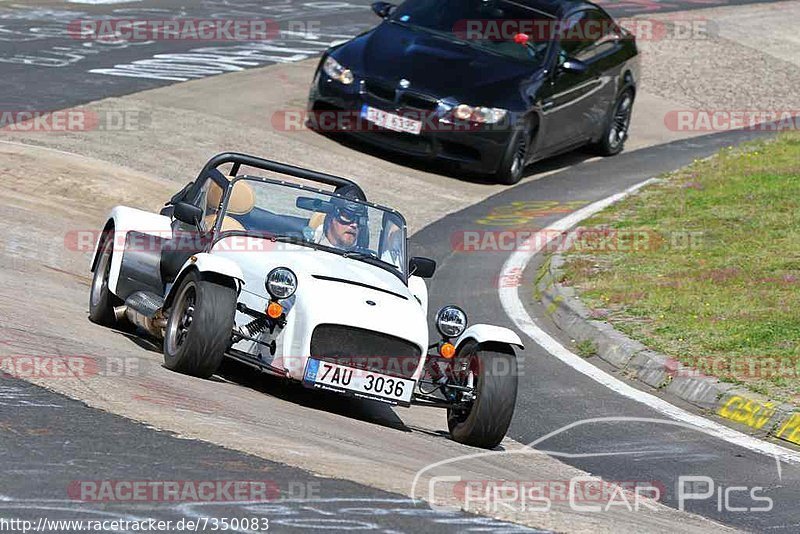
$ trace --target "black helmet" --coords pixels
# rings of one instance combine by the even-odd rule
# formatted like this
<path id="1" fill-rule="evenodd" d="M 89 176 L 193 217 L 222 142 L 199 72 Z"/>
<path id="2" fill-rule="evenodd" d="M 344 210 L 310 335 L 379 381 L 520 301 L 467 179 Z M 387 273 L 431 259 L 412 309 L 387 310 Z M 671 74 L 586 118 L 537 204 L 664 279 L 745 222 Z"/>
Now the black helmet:
<path id="1" fill-rule="evenodd" d="M 343 222 L 348 223 L 354 220 L 360 226 L 365 226 L 368 224 L 367 215 L 367 206 L 361 203 L 341 198 L 334 198 L 331 202 L 333 208 L 331 216 L 339 219 Z"/>
<path id="2" fill-rule="evenodd" d="M 367 207 L 363 204 L 348 199 L 366 201 L 366 196 L 358 186 L 352 184 L 338 187 L 334 192 L 338 196 L 333 198 L 331 202 L 333 209 L 332 216 L 348 221 L 356 221 L 359 226 L 365 226 L 368 224 L 367 217 Z"/>
<path id="3" fill-rule="evenodd" d="M 334 193 L 342 196 L 336 196 L 331 199 L 332 210 L 328 214 L 324 222 L 324 231 L 327 232 L 330 224 L 333 219 L 337 219 L 341 222 L 347 224 L 355 222 L 361 231 L 358 237 L 357 247 L 366 247 L 369 241 L 368 228 L 368 213 L 367 206 L 356 201 L 366 201 L 366 197 L 363 192 L 358 186 L 352 185 L 345 185 L 337 188 Z"/>
<path id="4" fill-rule="evenodd" d="M 354 184 L 349 184 L 347 185 L 340 186 L 335 189 L 334 193 L 342 197 L 354 199 L 363 201 L 367 201 L 366 196 L 361 188 Z"/>

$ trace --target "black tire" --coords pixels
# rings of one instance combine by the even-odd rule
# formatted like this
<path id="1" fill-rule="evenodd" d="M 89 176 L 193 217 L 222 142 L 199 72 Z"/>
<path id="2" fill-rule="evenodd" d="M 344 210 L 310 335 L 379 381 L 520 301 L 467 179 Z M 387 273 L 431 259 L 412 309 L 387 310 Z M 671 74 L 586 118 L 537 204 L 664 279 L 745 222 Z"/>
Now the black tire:
<path id="1" fill-rule="evenodd" d="M 518 385 L 517 362 L 515 356 L 510 348 L 497 347 L 487 350 L 474 343 L 469 344 L 462 349 L 461 353 L 470 359 L 470 366 L 474 375 L 475 399 L 468 410 L 448 409 L 448 427 L 453 440 L 467 445 L 489 449 L 496 447 L 505 437 L 514 412 Z"/>
<path id="2" fill-rule="evenodd" d="M 524 173 L 528 147 L 528 139 L 524 130 L 517 129 L 511 137 L 502 160 L 497 170 L 494 175 L 494 180 L 498 183 L 505 185 L 513 185 L 519 182 L 522 178 Z"/>
<path id="3" fill-rule="evenodd" d="M 602 156 L 612 156 L 618 154 L 623 150 L 625 142 L 628 136 L 632 110 L 635 94 L 633 89 L 629 87 L 621 92 L 615 103 L 611 113 L 607 118 L 605 127 L 600 141 L 593 145 L 595 152 Z"/>
<path id="4" fill-rule="evenodd" d="M 109 291 L 108 282 L 113 251 L 113 231 L 103 236 L 99 249 L 99 253 L 90 290 L 89 305 L 89 319 L 93 322 L 105 326 L 114 326 L 117 322 L 113 307 L 123 304 L 121 300 Z"/>
<path id="5" fill-rule="evenodd" d="M 203 279 L 197 271 L 192 271 L 182 281 L 171 306 L 164 342 L 164 360 L 166 368 L 182 373 L 202 378 L 208 378 L 218 370 L 231 341 L 237 298 L 237 293 L 234 287 Z"/>

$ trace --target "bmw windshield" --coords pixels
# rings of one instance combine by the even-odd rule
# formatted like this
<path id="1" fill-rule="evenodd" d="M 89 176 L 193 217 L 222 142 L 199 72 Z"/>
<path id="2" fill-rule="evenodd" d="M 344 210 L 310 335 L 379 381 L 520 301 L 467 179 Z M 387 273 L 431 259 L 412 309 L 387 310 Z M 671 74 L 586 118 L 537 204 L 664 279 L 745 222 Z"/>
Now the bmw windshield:
<path id="1" fill-rule="evenodd" d="M 217 226 L 221 232 L 236 232 L 288 242 L 333 252 L 354 260 L 367 262 L 391 271 L 405 279 L 407 267 L 406 254 L 406 223 L 402 216 L 395 211 L 372 204 L 296 185 L 266 180 L 262 178 L 245 176 L 234 180 L 222 205 L 222 211 L 218 212 L 219 203 L 213 189 L 217 186 L 210 181 L 208 190 L 204 192 L 205 222 L 207 227 Z"/>
<path id="2" fill-rule="evenodd" d="M 487 52 L 511 58 L 539 64 L 543 62 L 550 39 L 542 38 L 553 26 L 551 17 L 511 1 L 501 0 L 407 0 L 394 11 L 389 18 L 391 22 L 433 34 L 459 44 L 469 45 Z"/>

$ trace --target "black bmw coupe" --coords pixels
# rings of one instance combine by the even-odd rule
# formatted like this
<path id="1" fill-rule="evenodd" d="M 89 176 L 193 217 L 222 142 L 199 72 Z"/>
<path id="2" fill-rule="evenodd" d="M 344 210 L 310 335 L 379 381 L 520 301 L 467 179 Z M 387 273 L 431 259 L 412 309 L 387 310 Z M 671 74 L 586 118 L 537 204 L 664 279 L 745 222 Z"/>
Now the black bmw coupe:
<path id="1" fill-rule="evenodd" d="M 380 1 L 371 7 L 383 20 L 378 26 L 346 42 L 329 48 L 320 60 L 309 94 L 309 126 L 317 130 L 353 133 L 368 142 L 399 153 L 454 162 L 469 171 L 493 176 L 499 183 L 512 184 L 521 180 L 526 164 L 590 143 L 602 156 L 620 153 L 627 137 L 638 76 L 637 49 L 634 36 L 618 25 L 603 8 L 589 2 L 577 0 L 409 0 L 398 6 Z"/>

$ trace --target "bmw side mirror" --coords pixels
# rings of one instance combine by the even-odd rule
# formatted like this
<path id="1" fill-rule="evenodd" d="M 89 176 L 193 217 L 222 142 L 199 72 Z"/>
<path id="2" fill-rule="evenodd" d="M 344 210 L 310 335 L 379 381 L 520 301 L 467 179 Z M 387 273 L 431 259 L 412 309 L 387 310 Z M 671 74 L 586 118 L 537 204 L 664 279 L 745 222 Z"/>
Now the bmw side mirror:
<path id="1" fill-rule="evenodd" d="M 203 216 L 203 209 L 193 204 L 186 202 L 179 202 L 174 207 L 173 216 L 179 221 L 199 227 Z"/>
<path id="2" fill-rule="evenodd" d="M 434 275 L 436 268 L 436 262 L 431 259 L 423 257 L 412 257 L 409 261 L 409 275 L 417 276 L 423 278 L 430 278 Z"/>
<path id="3" fill-rule="evenodd" d="M 396 6 L 388 2 L 375 2 L 371 4 L 372 11 L 377 15 L 382 18 L 387 18 L 391 12 Z"/>
<path id="4" fill-rule="evenodd" d="M 588 65 L 584 62 L 580 60 L 573 58 L 567 58 L 560 66 L 561 70 L 568 72 L 577 73 L 585 73 L 588 69 Z"/>

